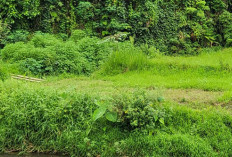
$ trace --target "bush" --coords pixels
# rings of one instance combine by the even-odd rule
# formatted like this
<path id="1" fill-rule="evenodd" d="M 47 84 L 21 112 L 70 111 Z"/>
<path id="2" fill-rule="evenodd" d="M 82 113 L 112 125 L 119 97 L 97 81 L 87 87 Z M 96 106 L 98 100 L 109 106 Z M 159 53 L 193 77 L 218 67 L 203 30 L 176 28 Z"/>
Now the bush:
<path id="1" fill-rule="evenodd" d="M 27 73 L 32 73 L 34 75 L 38 75 L 44 72 L 42 72 L 43 70 L 43 62 L 41 61 L 36 61 L 35 59 L 31 58 L 27 58 L 27 59 L 20 62 L 20 70 L 21 68 L 22 72 Z"/>
<path id="2" fill-rule="evenodd" d="M 109 55 L 112 51 L 110 48 L 107 48 L 107 43 L 100 43 L 100 39 L 96 38 L 93 38 L 87 37 L 80 40 L 79 39 L 78 46 L 78 50 L 85 59 L 87 60 L 88 64 L 88 69 L 86 69 L 88 73 L 90 73 L 96 71 L 97 69 L 102 63 Z"/>
<path id="3" fill-rule="evenodd" d="M 168 115 L 164 112 L 166 111 L 162 109 L 157 105 L 158 99 L 159 98 L 153 99 L 148 98 L 145 92 L 139 91 L 134 93 L 130 99 L 130 103 L 124 104 L 123 109 L 123 114 L 121 117 L 121 122 L 122 120 L 124 126 L 128 127 L 130 129 L 144 129 L 150 131 L 151 131 L 164 125 L 164 118 L 165 120 Z"/>
<path id="4" fill-rule="evenodd" d="M 145 53 L 149 58 L 154 58 L 158 56 L 161 56 L 161 54 L 159 50 L 152 46 L 150 46 L 147 44 L 144 44 L 140 45 L 140 48 L 144 54 Z"/>
<path id="5" fill-rule="evenodd" d="M 73 42 L 77 42 L 82 39 L 88 36 L 86 34 L 83 30 L 74 30 L 71 35 L 70 40 L 75 41 Z"/>
<path id="6" fill-rule="evenodd" d="M 36 48 L 40 47 L 38 48 L 43 48 L 56 45 L 56 44 L 61 42 L 63 40 L 60 40 L 53 35 L 45 33 L 40 32 L 36 32 L 32 38 L 31 41 L 31 42 Z"/>
<path id="7" fill-rule="evenodd" d="M 105 116 L 106 119 L 112 122 L 117 122 L 126 129 L 130 131 L 133 130 L 146 130 L 151 131 L 156 128 L 160 127 L 164 125 L 164 120 L 166 117 L 165 111 L 158 106 L 159 98 L 149 98 L 144 91 L 137 91 L 127 95 L 120 95 L 119 97 L 115 97 L 110 101 L 97 102 L 96 104 L 100 107 L 94 112 L 93 117 L 94 121 L 95 121 L 100 118 Z"/>
<path id="8" fill-rule="evenodd" d="M 17 30 L 13 32 L 12 32 L 8 35 L 4 41 L 4 45 L 5 44 L 20 42 L 27 42 L 29 39 L 29 32 L 25 30 Z"/>
<path id="9" fill-rule="evenodd" d="M 14 44 L 8 44 L 2 51 L 2 58 L 4 61 L 8 61 L 12 63 L 16 62 L 20 63 L 20 67 L 22 72 L 31 73 L 35 75 L 54 74 L 68 73 L 79 74 L 84 74 L 88 75 L 97 69 L 101 65 L 103 61 L 109 54 L 112 50 L 112 48 L 108 46 L 108 43 L 100 43 L 100 39 L 96 38 L 85 37 L 81 39 L 79 39 L 77 43 L 71 40 L 65 42 L 56 38 L 52 35 L 40 33 L 37 32 L 32 39 L 28 43 L 18 42 Z"/>

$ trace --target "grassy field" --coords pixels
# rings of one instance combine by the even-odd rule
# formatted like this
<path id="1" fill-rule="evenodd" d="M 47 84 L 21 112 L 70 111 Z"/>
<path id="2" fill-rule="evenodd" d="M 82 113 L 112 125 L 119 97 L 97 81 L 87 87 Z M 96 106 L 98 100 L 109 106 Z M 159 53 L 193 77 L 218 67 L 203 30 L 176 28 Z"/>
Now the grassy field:
<path id="1" fill-rule="evenodd" d="M 215 51 L 206 51 L 197 56 L 183 57 L 158 56 L 155 58 L 149 59 L 145 69 L 141 68 L 125 70 L 121 73 L 104 74 L 104 66 L 89 77 L 64 74 L 59 76 L 46 76 L 44 82 L 37 83 L 8 79 L 0 83 L 0 126 L 0 151 L 4 152 L 13 151 L 59 153 L 75 156 L 195 156 L 232 156 L 232 118 L 231 114 L 232 94 L 232 48 Z M 132 61 L 130 66 L 134 65 Z"/>
<path id="2" fill-rule="evenodd" d="M 151 86 L 171 88 L 198 89 L 213 91 L 220 91 L 231 90 L 231 68 L 232 66 L 230 61 L 232 56 L 231 53 L 232 49 L 226 49 L 220 52 L 208 53 L 210 54 L 205 53 L 201 55 L 192 57 L 175 57 L 163 56 L 159 58 L 151 60 L 150 66 L 148 70 L 138 71 L 134 71 L 121 74 L 113 76 L 109 76 L 103 77 L 103 79 L 112 81 L 119 85 L 136 86 L 140 86 L 147 87 Z"/>

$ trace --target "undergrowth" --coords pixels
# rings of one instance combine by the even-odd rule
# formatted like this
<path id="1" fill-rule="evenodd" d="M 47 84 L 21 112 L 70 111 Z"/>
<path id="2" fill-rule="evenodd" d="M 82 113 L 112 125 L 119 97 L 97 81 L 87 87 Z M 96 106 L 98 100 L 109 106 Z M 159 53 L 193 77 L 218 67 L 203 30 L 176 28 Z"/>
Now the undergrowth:
<path id="1" fill-rule="evenodd" d="M 53 35 L 38 32 L 27 42 L 18 42 L 11 44 L 7 44 L 1 52 L 1 57 L 4 62 L 14 63 L 18 64 L 18 68 L 21 72 L 25 74 L 40 75 L 55 75 L 63 73 L 83 74 L 88 75 L 93 72 L 97 70 L 104 60 L 114 49 L 114 44 L 107 42 L 101 42 L 101 40 L 95 37 L 89 37 L 85 36 L 77 38 L 72 36 L 66 42 L 58 38 Z"/>

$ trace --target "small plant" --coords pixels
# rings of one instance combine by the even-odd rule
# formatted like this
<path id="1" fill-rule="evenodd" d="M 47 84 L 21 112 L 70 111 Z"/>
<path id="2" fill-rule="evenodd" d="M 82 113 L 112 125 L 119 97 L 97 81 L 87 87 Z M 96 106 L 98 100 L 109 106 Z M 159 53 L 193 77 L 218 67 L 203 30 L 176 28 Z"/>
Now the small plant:
<path id="1" fill-rule="evenodd" d="M 160 109 L 155 103 L 156 102 L 152 102 L 146 97 L 145 93 L 137 93 L 137 91 L 133 97 L 132 102 L 127 105 L 124 108 L 124 115 L 122 116 L 122 120 L 125 124 L 129 125 L 131 129 L 137 129 L 135 128 L 152 130 L 154 129 L 165 124 L 165 118 L 167 115 L 165 114 L 165 110 Z"/>
<path id="2" fill-rule="evenodd" d="M 87 136 L 88 135 L 92 129 L 93 126 L 95 122 L 99 119 L 103 117 L 107 119 L 108 121 L 113 122 L 117 122 L 118 120 L 118 115 L 116 111 L 115 111 L 113 106 L 109 103 L 111 102 L 98 101 L 95 101 L 95 103 L 98 107 L 94 112 L 92 116 L 92 120 L 90 122 L 86 131 Z"/>
<path id="3" fill-rule="evenodd" d="M 96 102 L 96 104 L 97 104 L 99 108 L 94 111 L 92 119 L 94 120 L 92 121 L 95 121 L 100 118 L 104 116 L 105 114 L 105 118 L 110 121 L 113 122 L 117 122 L 118 119 L 117 112 L 115 112 L 113 106 L 103 102 L 104 103 L 100 102 Z"/>
<path id="4" fill-rule="evenodd" d="M 145 53 L 149 58 L 154 58 L 160 56 L 161 56 L 161 54 L 159 50 L 152 46 L 151 47 L 147 44 L 144 44 L 140 46 L 140 48 L 144 54 Z"/>
<path id="5" fill-rule="evenodd" d="M 224 62 L 221 58 L 219 63 L 220 65 L 220 70 L 224 70 L 230 72 L 231 70 L 231 68 L 229 64 L 228 63 L 224 63 Z"/>

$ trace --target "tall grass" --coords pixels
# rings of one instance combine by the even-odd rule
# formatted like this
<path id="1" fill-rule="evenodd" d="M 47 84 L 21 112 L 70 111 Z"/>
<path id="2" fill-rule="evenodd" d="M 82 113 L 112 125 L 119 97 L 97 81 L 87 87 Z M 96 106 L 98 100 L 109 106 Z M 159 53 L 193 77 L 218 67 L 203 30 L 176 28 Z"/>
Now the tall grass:
<path id="1" fill-rule="evenodd" d="M 101 72 L 105 74 L 113 74 L 124 73 L 130 71 L 138 70 L 142 70 L 146 69 L 149 63 L 146 55 L 140 51 L 139 51 L 135 49 L 128 49 L 126 50 L 121 50 L 113 52 L 102 66 Z"/>

